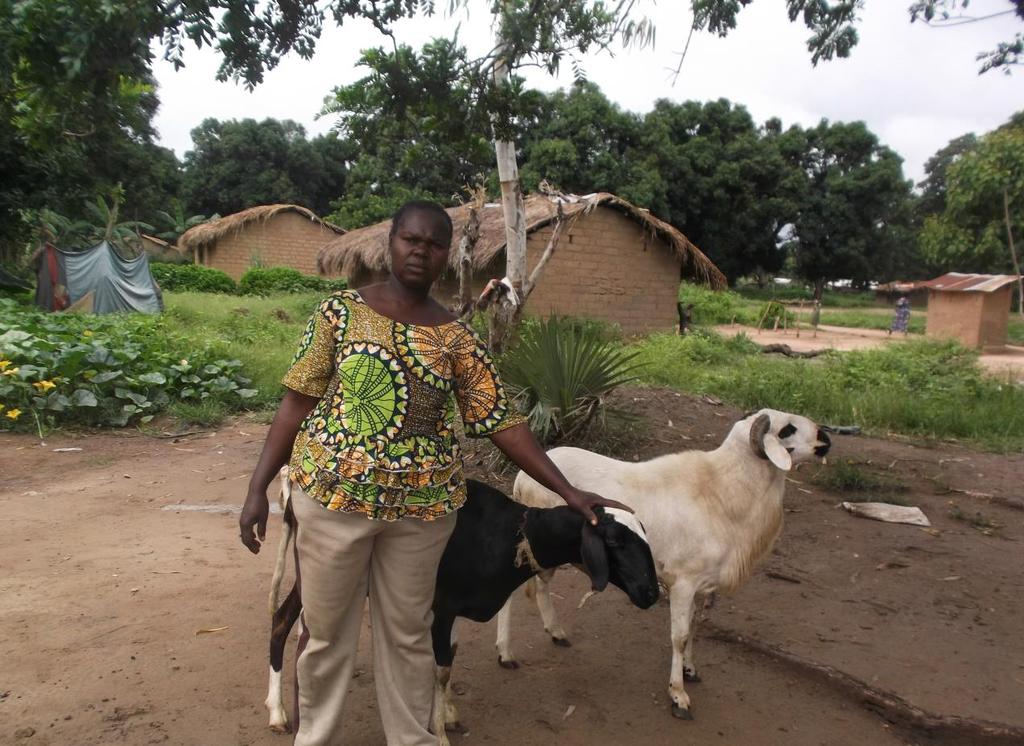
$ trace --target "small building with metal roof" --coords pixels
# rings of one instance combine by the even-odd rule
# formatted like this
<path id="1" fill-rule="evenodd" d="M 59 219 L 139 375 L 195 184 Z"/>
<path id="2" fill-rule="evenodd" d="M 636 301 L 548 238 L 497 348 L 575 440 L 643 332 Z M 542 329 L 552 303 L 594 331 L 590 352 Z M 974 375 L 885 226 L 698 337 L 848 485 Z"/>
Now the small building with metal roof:
<path id="1" fill-rule="evenodd" d="M 965 346 L 986 351 L 999 351 L 1006 346 L 1008 321 L 1014 285 L 1018 278 L 1014 275 L 969 274 L 952 272 L 924 283 L 928 290 L 928 313 L 926 335 L 931 337 L 955 339 Z"/>

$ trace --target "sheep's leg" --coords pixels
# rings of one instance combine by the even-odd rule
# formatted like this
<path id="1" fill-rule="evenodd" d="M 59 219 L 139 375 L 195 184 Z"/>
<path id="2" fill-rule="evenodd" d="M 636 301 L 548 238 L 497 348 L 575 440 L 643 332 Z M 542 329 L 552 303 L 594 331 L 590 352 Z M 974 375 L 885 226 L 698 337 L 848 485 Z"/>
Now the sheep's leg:
<path id="1" fill-rule="evenodd" d="M 520 667 L 510 648 L 511 622 L 511 617 L 514 593 L 509 596 L 499 613 L 497 619 L 497 626 L 496 647 L 498 651 L 498 661 L 501 668 L 514 669 Z"/>
<path id="2" fill-rule="evenodd" d="M 711 594 L 701 594 L 695 598 L 689 630 L 683 656 L 683 681 L 696 683 L 702 680 L 696 668 L 694 659 L 693 648 L 699 622 L 704 618 L 706 609 L 711 605 Z"/>
<path id="3" fill-rule="evenodd" d="M 684 662 L 685 652 L 689 646 L 694 597 L 694 587 L 685 583 L 676 583 L 670 587 L 670 605 L 672 652 L 669 693 L 672 701 L 671 710 L 674 717 L 691 721 L 690 699 L 684 688 Z"/>
<path id="4" fill-rule="evenodd" d="M 533 578 L 536 596 L 535 600 L 543 622 L 545 629 L 551 637 L 554 644 L 569 648 L 571 644 L 566 633 L 558 621 L 550 592 L 550 583 L 557 569 L 544 569 Z"/>
<path id="5" fill-rule="evenodd" d="M 281 607 L 274 612 L 270 643 L 270 670 L 268 692 L 265 704 L 269 712 L 269 727 L 272 731 L 280 733 L 289 733 L 291 730 L 282 697 L 282 674 L 284 650 L 289 634 L 301 611 L 301 601 L 297 584 L 295 584 Z"/>

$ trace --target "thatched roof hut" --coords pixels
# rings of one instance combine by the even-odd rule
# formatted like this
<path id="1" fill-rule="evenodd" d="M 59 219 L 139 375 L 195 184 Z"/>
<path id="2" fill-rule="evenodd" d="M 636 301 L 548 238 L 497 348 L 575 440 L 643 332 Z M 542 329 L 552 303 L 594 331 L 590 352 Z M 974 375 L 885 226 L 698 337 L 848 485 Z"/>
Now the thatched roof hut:
<path id="1" fill-rule="evenodd" d="M 565 216 L 570 219 L 577 219 L 601 206 L 617 210 L 637 222 L 648 232 L 663 239 L 681 261 L 684 275 L 719 290 L 727 285 L 726 278 L 710 260 L 680 231 L 665 221 L 611 193 L 597 193 L 581 197 L 569 196 L 563 198 L 538 194 L 528 195 L 525 200 L 527 234 L 532 233 L 551 224 L 557 215 L 557 202 L 561 199 Z M 386 271 L 387 241 L 392 221 L 386 221 L 351 231 L 327 244 L 318 256 L 318 266 L 322 274 L 349 276 Z M 473 253 L 475 270 L 482 270 L 504 253 L 506 238 L 503 211 L 499 203 L 487 203 L 480 214 L 480 238 Z M 461 234 L 469 215 L 469 207 L 465 205 L 447 209 L 453 221 L 455 242 Z M 450 256 L 450 265 L 455 269 L 456 257 L 453 250 Z M 571 232 L 566 225 L 565 234 Z"/>
<path id="2" fill-rule="evenodd" d="M 178 246 L 193 255 L 196 263 L 221 269 L 236 279 L 249 267 L 255 264 L 290 267 L 306 273 L 315 273 L 317 255 L 329 241 L 345 233 L 344 229 L 321 218 L 307 208 L 292 204 L 273 204 L 253 207 L 191 228 L 178 239 Z"/>
<path id="3" fill-rule="evenodd" d="M 560 200 L 566 220 L 558 246 L 526 308 L 533 314 L 558 313 L 605 319 L 619 324 L 630 333 L 673 327 L 676 320 L 676 302 L 679 282 L 682 276 L 718 289 L 725 287 L 727 279 L 708 258 L 677 229 L 646 211 L 608 192 L 578 197 L 535 194 L 526 197 L 527 263 L 531 268 L 537 263 L 551 233 Z M 325 245 L 317 260 L 321 274 L 346 276 L 354 287 L 380 277 L 387 271 L 387 241 L 392 222 L 386 221 L 346 233 Z M 479 286 L 488 279 L 504 275 L 505 226 L 502 205 L 490 203 L 480 210 L 480 237 L 473 252 L 474 284 Z M 447 209 L 454 223 L 454 243 L 458 242 L 469 215 L 468 205 Z M 446 303 L 455 292 L 454 277 L 446 277 L 435 288 L 434 294 Z M 454 247 L 449 257 L 453 276 L 456 260 Z"/>

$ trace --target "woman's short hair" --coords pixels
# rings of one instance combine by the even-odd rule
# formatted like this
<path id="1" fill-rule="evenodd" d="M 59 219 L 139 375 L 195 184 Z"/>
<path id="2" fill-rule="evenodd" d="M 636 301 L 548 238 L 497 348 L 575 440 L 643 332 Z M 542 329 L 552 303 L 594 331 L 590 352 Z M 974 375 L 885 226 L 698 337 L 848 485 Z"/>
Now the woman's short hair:
<path id="1" fill-rule="evenodd" d="M 453 223 L 451 217 L 441 205 L 435 202 L 427 200 L 412 200 L 403 204 L 393 215 L 388 238 L 390 243 L 402 221 L 408 214 L 419 211 L 432 213 L 446 226 L 449 244 L 453 233 Z"/>

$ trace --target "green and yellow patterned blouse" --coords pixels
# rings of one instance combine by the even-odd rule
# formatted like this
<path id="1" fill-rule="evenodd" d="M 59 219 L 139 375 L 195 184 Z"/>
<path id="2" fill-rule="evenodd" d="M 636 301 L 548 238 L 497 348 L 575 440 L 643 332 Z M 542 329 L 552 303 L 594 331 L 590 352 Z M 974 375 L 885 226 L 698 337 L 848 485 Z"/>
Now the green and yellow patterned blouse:
<path id="1" fill-rule="evenodd" d="M 467 436 L 488 436 L 524 421 L 510 404 L 483 343 L 466 324 L 456 321 L 433 327 L 396 322 L 372 310 L 355 290 L 344 290 L 327 297 L 310 319 L 295 358 L 282 382 L 287 388 L 321 399 L 302 426 L 294 444 L 290 466 L 292 480 L 328 509 L 362 513 L 373 519 L 396 520 L 405 517 L 437 519 L 459 508 L 467 497 L 461 455 L 455 431 L 460 413 Z"/>

